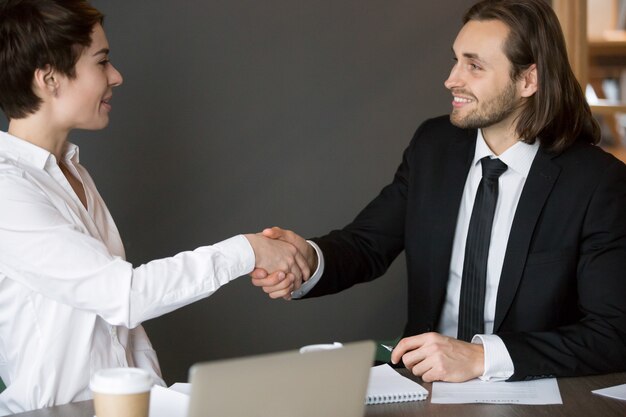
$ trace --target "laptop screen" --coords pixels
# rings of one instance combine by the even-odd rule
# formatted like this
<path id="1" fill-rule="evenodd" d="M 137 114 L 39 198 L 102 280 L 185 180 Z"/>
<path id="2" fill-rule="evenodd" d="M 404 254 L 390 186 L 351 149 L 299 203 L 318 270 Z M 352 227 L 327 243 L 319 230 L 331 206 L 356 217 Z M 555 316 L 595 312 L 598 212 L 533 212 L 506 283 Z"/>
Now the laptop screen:
<path id="1" fill-rule="evenodd" d="M 189 417 L 319 417 L 325 416 L 362 417 L 364 413 L 365 399 L 370 369 L 374 360 L 375 345 L 371 340 L 346 344 L 338 349 L 301 353 L 293 351 L 195 364 L 190 371 L 191 392 Z"/>

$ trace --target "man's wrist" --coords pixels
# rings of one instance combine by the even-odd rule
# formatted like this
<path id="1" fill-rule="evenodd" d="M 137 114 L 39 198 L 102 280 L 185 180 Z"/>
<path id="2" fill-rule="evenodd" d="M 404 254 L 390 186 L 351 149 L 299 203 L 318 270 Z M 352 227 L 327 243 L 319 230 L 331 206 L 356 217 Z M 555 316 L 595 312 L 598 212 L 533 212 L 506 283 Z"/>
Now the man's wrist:
<path id="1" fill-rule="evenodd" d="M 475 335 L 471 343 L 483 345 L 484 351 L 484 370 L 482 374 L 479 379 L 491 381 L 500 381 L 508 379 L 514 372 L 514 365 L 508 351 L 501 338 L 496 335 Z"/>
<path id="2" fill-rule="evenodd" d="M 310 244 L 307 244 L 308 248 L 307 249 L 307 262 L 309 266 L 312 275 L 317 269 L 318 267 L 318 259 L 317 252 L 314 247 Z"/>
<path id="3" fill-rule="evenodd" d="M 473 376 L 476 378 L 483 376 L 485 368 L 485 359 L 484 346 L 481 344 L 471 343 L 474 349 L 475 355 L 473 360 L 474 366 Z"/>
<path id="4" fill-rule="evenodd" d="M 293 299 L 298 299 L 304 296 L 316 285 L 324 271 L 324 260 L 323 255 L 320 249 L 314 242 L 307 240 L 307 242 L 313 250 L 315 258 L 315 268 L 311 269 L 312 273 L 310 278 L 305 282 L 304 282 L 300 288 L 292 292 L 291 295 Z M 308 255 L 307 253 L 307 262 L 309 262 Z"/>

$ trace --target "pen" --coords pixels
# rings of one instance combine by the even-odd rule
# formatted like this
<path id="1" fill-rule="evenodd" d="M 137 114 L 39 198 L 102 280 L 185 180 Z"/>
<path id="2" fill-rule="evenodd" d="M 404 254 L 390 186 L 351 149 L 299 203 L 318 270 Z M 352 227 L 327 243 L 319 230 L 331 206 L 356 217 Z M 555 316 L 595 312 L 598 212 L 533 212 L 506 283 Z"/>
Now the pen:
<path id="1" fill-rule="evenodd" d="M 388 345 L 382 344 L 380 344 L 381 346 L 390 352 L 392 352 L 394 348 L 394 347 Z"/>

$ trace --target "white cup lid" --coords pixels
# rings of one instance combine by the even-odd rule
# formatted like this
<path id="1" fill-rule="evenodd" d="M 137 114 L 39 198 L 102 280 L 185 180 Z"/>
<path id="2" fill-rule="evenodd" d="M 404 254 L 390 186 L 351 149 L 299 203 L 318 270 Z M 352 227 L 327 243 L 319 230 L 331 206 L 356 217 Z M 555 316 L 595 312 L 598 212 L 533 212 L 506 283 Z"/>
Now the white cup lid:
<path id="1" fill-rule="evenodd" d="M 149 391 L 154 383 L 152 378 L 148 372 L 142 369 L 136 368 L 109 368 L 97 371 L 92 377 L 90 383 L 90 389 L 95 392 L 106 394 L 134 394 Z"/>

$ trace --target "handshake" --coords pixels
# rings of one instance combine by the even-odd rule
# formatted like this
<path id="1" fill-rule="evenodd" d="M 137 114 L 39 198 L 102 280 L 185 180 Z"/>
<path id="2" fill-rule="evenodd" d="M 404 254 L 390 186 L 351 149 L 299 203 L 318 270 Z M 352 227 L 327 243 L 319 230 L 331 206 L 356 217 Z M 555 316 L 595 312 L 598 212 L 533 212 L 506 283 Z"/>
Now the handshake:
<path id="1" fill-rule="evenodd" d="M 307 281 L 317 268 L 318 261 L 315 249 L 300 236 L 293 232 L 276 227 L 264 229 L 261 233 L 245 235 L 253 249 L 255 256 L 255 269 L 250 273 L 252 284 L 263 289 L 271 298 L 283 298 L 287 300 L 291 299 L 291 292 L 298 289 L 303 282 Z"/>

